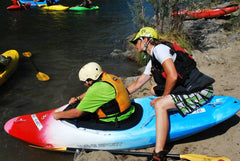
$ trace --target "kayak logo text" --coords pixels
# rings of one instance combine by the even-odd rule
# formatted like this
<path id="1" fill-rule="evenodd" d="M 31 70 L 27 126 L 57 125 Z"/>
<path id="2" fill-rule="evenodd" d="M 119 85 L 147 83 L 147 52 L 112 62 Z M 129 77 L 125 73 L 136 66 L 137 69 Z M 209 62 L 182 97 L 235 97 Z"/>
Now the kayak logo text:
<path id="1" fill-rule="evenodd" d="M 102 148 L 117 147 L 121 147 L 122 146 L 122 142 L 118 142 L 116 143 L 108 143 L 104 144 L 106 143 L 98 144 L 91 144 L 77 145 L 79 149 L 80 148 L 87 148 L 85 149 L 89 148 L 87 149 L 94 148 Z"/>
<path id="2" fill-rule="evenodd" d="M 43 127 L 41 123 L 35 114 L 32 114 L 31 116 L 35 124 L 40 131 Z"/>

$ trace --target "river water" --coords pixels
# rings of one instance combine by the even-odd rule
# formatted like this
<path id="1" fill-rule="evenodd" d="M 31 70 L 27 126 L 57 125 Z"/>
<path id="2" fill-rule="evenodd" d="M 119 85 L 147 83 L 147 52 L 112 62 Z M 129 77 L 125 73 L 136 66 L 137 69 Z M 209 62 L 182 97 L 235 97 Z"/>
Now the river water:
<path id="1" fill-rule="evenodd" d="M 5 133 L 3 127 L 6 121 L 17 116 L 44 111 L 55 108 L 67 103 L 70 97 L 78 95 L 86 90 L 78 79 L 78 72 L 81 66 L 91 61 L 95 61 L 99 63 L 105 71 L 120 76 L 130 76 L 137 75 L 137 65 L 129 60 L 110 57 L 110 53 L 115 49 L 125 50 L 125 38 L 137 30 L 132 22 L 132 17 L 127 4 L 127 0 L 110 0 L 92 1 L 101 8 L 94 11 L 75 12 L 65 11 L 45 11 L 38 9 L 33 9 L 26 11 L 7 11 L 5 8 L 13 3 L 9 0 L 4 0 L 0 2 L 0 33 L 1 37 L 0 50 L 1 53 L 11 49 L 18 50 L 20 57 L 18 68 L 14 75 L 0 88 L 0 111 L 1 115 L 0 122 L 1 127 L 0 134 L 0 142 L 1 146 L 0 153 L 0 161 L 73 161 L 73 155 L 69 154 L 44 151 L 28 147 L 28 144 L 13 137 Z M 32 52 L 32 59 L 38 67 L 40 71 L 50 76 L 50 80 L 46 82 L 41 82 L 36 79 L 36 71 L 28 59 L 21 55 L 26 51 Z M 60 1 L 60 3 L 70 6 L 77 4 L 77 1 Z"/>

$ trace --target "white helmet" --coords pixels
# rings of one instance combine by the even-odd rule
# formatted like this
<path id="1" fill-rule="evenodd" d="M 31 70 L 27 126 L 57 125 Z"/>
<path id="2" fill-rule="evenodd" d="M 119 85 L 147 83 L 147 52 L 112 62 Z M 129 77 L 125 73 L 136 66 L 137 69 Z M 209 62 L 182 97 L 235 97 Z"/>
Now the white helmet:
<path id="1" fill-rule="evenodd" d="M 88 79 L 97 80 L 99 77 L 103 72 L 101 66 L 95 62 L 91 62 L 87 64 L 82 67 L 79 72 L 79 77 L 80 81 L 86 81 Z"/>

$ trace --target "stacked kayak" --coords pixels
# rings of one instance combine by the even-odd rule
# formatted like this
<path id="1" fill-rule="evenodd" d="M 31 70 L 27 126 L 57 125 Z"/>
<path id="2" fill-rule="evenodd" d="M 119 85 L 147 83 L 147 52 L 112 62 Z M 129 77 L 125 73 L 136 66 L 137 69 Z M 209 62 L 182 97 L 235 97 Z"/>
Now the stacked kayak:
<path id="1" fill-rule="evenodd" d="M 239 9 L 239 6 L 236 4 L 232 5 L 230 5 L 226 7 L 215 9 L 205 9 L 196 11 L 192 11 L 186 10 L 182 11 L 174 12 L 174 15 L 185 15 L 187 19 L 194 19 L 209 18 L 213 18 L 223 16 L 227 14 L 231 13 Z"/>
<path id="2" fill-rule="evenodd" d="M 42 9 L 47 10 L 55 10 L 62 11 L 67 10 L 70 8 L 68 6 L 58 5 L 53 5 L 47 6 L 49 5 L 44 5 L 42 6 L 38 6 Z"/>
<path id="3" fill-rule="evenodd" d="M 20 5 L 15 4 L 8 7 L 7 6 L 7 10 L 25 10 L 30 8 L 31 4 L 29 3 L 22 3 L 24 4 Z"/>
<path id="4" fill-rule="evenodd" d="M 136 104 L 136 111 L 141 111 L 139 114 L 133 117 L 131 115 L 129 124 L 136 123 L 130 127 L 124 128 L 123 129 L 120 121 L 120 128 L 114 129 L 100 129 L 101 124 L 89 127 L 91 123 L 82 124 L 80 127 L 76 125 L 76 121 L 62 120 L 55 120 L 52 115 L 56 110 L 61 111 L 67 108 L 68 104 L 56 109 L 43 112 L 20 116 L 10 119 L 4 126 L 5 131 L 9 134 L 17 138 L 44 149 L 53 150 L 60 148 L 73 148 L 96 149 L 108 150 L 127 149 L 137 149 L 152 146 L 156 143 L 155 136 L 155 124 L 156 126 L 154 108 L 150 106 L 150 102 L 157 97 L 153 96 L 150 97 L 139 98 L 131 100 Z M 191 114 L 187 115 L 186 117 L 182 117 L 177 111 L 169 111 L 170 127 L 168 137 L 168 141 L 174 141 L 200 132 L 220 123 L 236 114 L 240 108 L 240 100 L 232 97 L 224 96 L 214 96 L 208 103 Z M 140 117 L 137 122 L 133 119 Z"/>
<path id="5" fill-rule="evenodd" d="M 96 10 L 100 8 L 97 6 L 93 6 L 89 8 L 81 6 L 76 6 L 74 7 L 70 7 L 69 10 L 74 11 L 79 11 L 92 10 Z"/>
<path id="6" fill-rule="evenodd" d="M 5 52 L 2 55 L 6 57 L 11 57 L 11 60 L 9 64 L 6 68 L 5 71 L 4 70 L 1 74 L 0 72 L 0 86 L 14 73 L 17 68 L 18 63 L 19 59 L 19 55 L 17 51 L 15 50 L 9 50 Z"/>

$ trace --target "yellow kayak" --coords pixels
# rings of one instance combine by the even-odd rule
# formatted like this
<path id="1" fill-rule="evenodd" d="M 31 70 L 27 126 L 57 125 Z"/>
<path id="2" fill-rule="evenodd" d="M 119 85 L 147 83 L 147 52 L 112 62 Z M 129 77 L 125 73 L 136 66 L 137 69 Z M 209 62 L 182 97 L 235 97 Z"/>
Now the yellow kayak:
<path id="1" fill-rule="evenodd" d="M 50 6 L 44 5 L 39 7 L 42 9 L 49 10 L 63 10 L 61 11 L 65 10 L 68 10 L 69 7 L 68 6 L 58 5 L 52 5 Z"/>
<path id="2" fill-rule="evenodd" d="M 1 55 L 4 55 L 6 57 L 11 57 L 12 59 L 9 64 L 6 68 L 4 72 L 0 73 L 0 86 L 14 73 L 17 68 L 18 63 L 19 59 L 19 55 L 17 51 L 15 50 L 9 50 L 5 52 Z"/>

